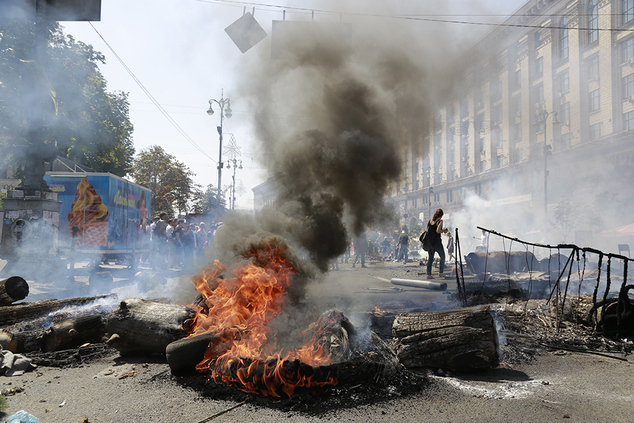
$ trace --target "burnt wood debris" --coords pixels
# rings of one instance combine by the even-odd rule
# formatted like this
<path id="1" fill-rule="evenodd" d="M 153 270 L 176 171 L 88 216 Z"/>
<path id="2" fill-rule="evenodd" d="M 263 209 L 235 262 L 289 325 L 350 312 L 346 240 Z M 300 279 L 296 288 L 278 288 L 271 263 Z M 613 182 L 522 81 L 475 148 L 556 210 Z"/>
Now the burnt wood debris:
<path id="1" fill-rule="evenodd" d="M 446 296 L 462 307 L 445 310 L 409 310 L 405 307 L 365 313 L 369 331 L 357 329 L 339 310 L 330 310 L 304 331 L 316 339 L 315 346 L 325 350 L 331 361 L 315 368 L 296 360 L 284 363 L 281 370 L 288 375 L 311 376 L 323 384 L 336 378 L 338 384 L 375 383 L 387 374 L 425 369 L 461 372 L 486 370 L 497 367 L 502 360 L 510 361 L 524 359 L 539 349 L 567 349 L 591 353 L 612 352 L 631 353 L 631 344 L 620 340 L 634 333 L 634 309 L 630 295 L 634 285 L 628 282 L 629 257 L 571 244 L 549 245 L 527 242 L 483 228 L 478 228 L 502 239 L 503 250 L 475 252 L 462 255 L 458 230 L 455 237 L 457 260 L 453 270 L 457 288 L 455 293 L 446 292 Z M 28 285 L 21 277 L 0 280 L 0 345 L 7 351 L 29 354 L 35 365 L 64 366 L 116 349 L 121 356 L 163 356 L 175 377 L 196 374 L 195 366 L 211 354 L 221 354 L 227 346 L 222 342 L 230 331 L 236 337 L 238 328 L 227 328 L 225 333 L 210 333 L 187 338 L 189 326 L 196 314 L 191 308 L 159 300 L 151 301 L 134 298 L 122 300 L 115 309 L 96 306 L 105 296 L 14 303 L 28 295 Z M 256 372 L 261 377 L 273 363 L 264 361 Z M 413 286 L 431 289 L 427 285 L 406 279 Z M 279 396 L 291 395 L 283 389 L 272 392 Z"/>

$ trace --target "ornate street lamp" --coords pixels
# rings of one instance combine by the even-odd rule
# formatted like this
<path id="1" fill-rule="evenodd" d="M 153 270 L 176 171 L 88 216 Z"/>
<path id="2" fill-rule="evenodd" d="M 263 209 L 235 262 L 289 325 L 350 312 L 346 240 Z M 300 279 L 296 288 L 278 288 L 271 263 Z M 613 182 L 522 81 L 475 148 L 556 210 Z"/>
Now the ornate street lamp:
<path id="1" fill-rule="evenodd" d="M 222 89 L 221 94 L 221 100 L 211 99 L 209 101 L 209 108 L 206 113 L 210 116 L 214 114 L 213 105 L 214 101 L 220 108 L 220 126 L 216 127 L 219 135 L 219 146 L 218 175 L 218 197 L 219 205 L 221 202 L 221 184 L 223 163 L 222 160 L 223 131 L 223 117 L 231 118 L 232 114 L 230 104 L 230 98 L 224 98 L 224 94 Z"/>
<path id="2" fill-rule="evenodd" d="M 235 210 L 235 204 L 236 198 L 235 194 L 236 190 L 236 170 L 238 169 L 242 170 L 243 168 L 242 164 L 242 160 L 237 160 L 236 158 L 228 160 L 227 169 L 231 169 L 231 163 L 233 163 L 233 169 L 232 184 L 231 193 L 230 206 L 231 210 Z"/>

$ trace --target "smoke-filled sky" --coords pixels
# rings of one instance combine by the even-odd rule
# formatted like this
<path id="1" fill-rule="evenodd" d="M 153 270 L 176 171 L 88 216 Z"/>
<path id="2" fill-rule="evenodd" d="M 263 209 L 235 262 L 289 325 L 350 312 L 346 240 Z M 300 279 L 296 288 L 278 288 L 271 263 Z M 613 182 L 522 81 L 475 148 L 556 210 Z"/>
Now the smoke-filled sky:
<path id="1" fill-rule="evenodd" d="M 363 95 L 359 90 L 370 88 L 377 103 L 387 108 L 396 106 L 390 104 L 390 94 L 412 90 L 410 83 L 440 86 L 430 79 L 435 72 L 444 72 L 446 61 L 458 48 L 477 40 L 489 27 L 454 24 L 440 24 L 387 17 L 396 15 L 419 16 L 480 22 L 499 22 L 523 4 L 522 0 L 506 1 L 498 0 L 404 1 L 344 2 L 340 1 L 300 2 L 285 1 L 248 4 L 246 11 L 251 12 L 269 36 L 243 55 L 223 30 L 243 15 L 244 3 L 227 1 L 103 0 L 101 21 L 92 23 L 103 39 L 85 22 L 64 22 L 65 32 L 103 52 L 108 63 L 100 68 L 108 80 L 108 90 L 129 92 L 136 151 L 157 144 L 186 164 L 197 174 L 195 181 L 201 184 L 217 184 L 218 136 L 216 128 L 220 123 L 218 109 L 212 117 L 206 114 L 209 98 L 220 99 L 222 89 L 230 99 L 234 116 L 224 120 L 225 146 L 231 144 L 232 134 L 240 150 L 243 169 L 236 172 L 237 208 L 253 209 L 252 188 L 265 180 L 269 174 L 259 159 L 269 162 L 269 150 L 261 148 L 269 130 L 286 131 L 290 129 L 318 129 L 328 131 L 335 128 L 310 126 L 325 121 L 315 113 L 333 112 L 338 107 L 346 107 L 344 95 Z M 332 77 L 339 78 L 330 85 L 331 92 L 312 97 L 310 103 L 301 103 L 295 94 L 311 91 L 311 77 L 334 63 L 326 62 L 337 58 L 314 55 L 312 59 L 320 62 L 310 73 L 300 72 L 291 75 L 292 80 L 279 79 L 276 84 L 267 85 L 268 72 L 279 72 L 270 61 L 272 21 L 285 19 L 289 21 L 311 20 L 312 6 L 316 22 L 350 23 L 352 44 L 345 46 L 352 54 Z M 159 111 L 107 46 L 106 42 L 180 127 L 180 131 Z M 355 129 L 345 120 L 331 123 L 339 130 Z M 347 81 L 353 74 L 361 76 L 359 86 L 348 86 Z M 233 169 L 224 169 L 223 186 L 230 184 Z M 399 111 L 417 111 L 412 104 L 402 104 Z M 297 116 L 311 117 L 297 128 Z M 426 62 L 426 74 L 419 74 L 421 62 Z M 328 74 L 323 72 L 316 84 L 321 84 Z M 267 126 L 255 125 L 263 119 L 269 122 Z M 348 92 L 340 91 L 342 86 L 347 86 Z M 402 56 L 410 63 L 399 62 Z M 229 156 L 225 150 L 223 161 Z"/>

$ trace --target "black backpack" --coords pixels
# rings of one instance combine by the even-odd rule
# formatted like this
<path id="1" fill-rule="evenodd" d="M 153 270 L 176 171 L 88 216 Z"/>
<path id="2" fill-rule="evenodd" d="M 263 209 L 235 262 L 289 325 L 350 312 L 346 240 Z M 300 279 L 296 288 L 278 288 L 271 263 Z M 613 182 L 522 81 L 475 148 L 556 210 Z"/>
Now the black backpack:
<path id="1" fill-rule="evenodd" d="M 427 230 L 423 231 L 420 236 L 419 240 L 422 244 L 422 246 L 423 250 L 429 252 L 433 249 L 432 246 L 430 237 L 428 233 L 429 226 L 429 222 Z"/>

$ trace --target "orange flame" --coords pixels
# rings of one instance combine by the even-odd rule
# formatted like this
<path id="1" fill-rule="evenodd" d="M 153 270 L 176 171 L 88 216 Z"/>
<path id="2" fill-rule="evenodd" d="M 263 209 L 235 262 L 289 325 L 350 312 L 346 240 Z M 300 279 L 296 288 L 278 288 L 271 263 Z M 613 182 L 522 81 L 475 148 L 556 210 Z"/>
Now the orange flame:
<path id="1" fill-rule="evenodd" d="M 312 381 L 315 372 L 313 367 L 329 362 L 329 358 L 321 347 L 312 341 L 282 358 L 281 353 L 275 351 L 275 342 L 269 338 L 271 321 L 282 309 L 286 292 L 295 269 L 292 263 L 283 257 L 285 252 L 281 247 L 268 245 L 252 252 L 248 264 L 235 270 L 233 278 L 222 278 L 219 274 L 227 269 L 216 260 L 213 267 L 191 279 L 204 301 L 204 305 L 191 305 L 198 313 L 192 324 L 189 337 L 207 333 L 213 334 L 212 339 L 203 359 L 195 368 L 200 371 L 211 371 L 211 377 L 215 382 L 238 386 L 242 391 L 274 396 L 292 395 L 297 387 L 336 385 L 336 381 L 330 377 L 327 381 Z"/>

